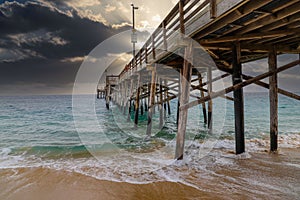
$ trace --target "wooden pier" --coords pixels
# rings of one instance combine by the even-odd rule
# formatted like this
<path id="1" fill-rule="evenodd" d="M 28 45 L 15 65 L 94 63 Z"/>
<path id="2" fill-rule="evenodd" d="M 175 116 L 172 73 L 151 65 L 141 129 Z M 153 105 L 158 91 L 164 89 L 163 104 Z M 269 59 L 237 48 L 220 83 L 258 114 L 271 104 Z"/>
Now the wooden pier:
<path id="1" fill-rule="evenodd" d="M 277 74 L 300 64 L 300 59 L 294 61 L 283 66 L 277 66 L 277 55 L 284 54 L 300 54 L 300 0 L 180 0 L 150 37 L 118 76 L 107 76 L 105 92 L 107 109 L 111 100 L 123 110 L 124 116 L 129 118 L 130 112 L 134 109 L 134 125 L 138 125 L 139 113 L 147 112 L 148 122 L 145 136 L 151 137 L 153 113 L 158 109 L 161 127 L 165 116 L 170 114 L 170 100 L 178 98 L 177 121 L 178 125 L 177 129 L 175 159 L 182 159 L 184 155 L 184 147 L 186 127 L 188 117 L 188 109 L 198 105 L 202 105 L 204 120 L 209 130 L 213 131 L 213 120 L 212 115 L 214 98 L 225 98 L 234 101 L 236 152 L 238 154 L 245 152 L 244 123 L 244 104 L 243 87 L 253 84 L 269 89 L 270 99 L 270 151 L 277 151 L 278 123 L 278 93 L 300 101 L 300 96 L 285 90 L 278 88 Z M 243 64 L 264 58 L 268 60 L 269 71 L 254 77 L 243 74 Z M 214 91 L 213 82 L 232 76 L 232 86 L 219 91 Z M 201 56 L 203 49 L 210 55 L 215 64 L 212 65 L 194 62 Z M 224 72 L 220 77 L 213 77 L 212 72 L 217 69 Z M 189 38 L 204 47 L 201 51 Z M 200 97 L 190 93 L 195 90 L 199 90 Z M 179 40 L 173 38 L 178 33 L 182 34 Z M 269 84 L 260 81 L 269 77 Z M 233 98 L 225 95 L 233 91 Z M 197 98 L 190 102 L 190 97 Z M 205 76 L 207 81 L 203 82 Z"/>
<path id="2" fill-rule="evenodd" d="M 105 88 L 98 88 L 97 91 L 97 99 L 104 99 L 106 95 L 106 91 Z"/>

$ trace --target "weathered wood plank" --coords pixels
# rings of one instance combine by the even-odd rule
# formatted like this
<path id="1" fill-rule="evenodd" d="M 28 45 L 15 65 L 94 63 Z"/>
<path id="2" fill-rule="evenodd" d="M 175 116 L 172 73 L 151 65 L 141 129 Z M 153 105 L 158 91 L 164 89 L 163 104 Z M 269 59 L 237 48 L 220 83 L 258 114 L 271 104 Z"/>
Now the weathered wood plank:
<path id="1" fill-rule="evenodd" d="M 212 22 L 200 28 L 197 33 L 194 33 L 194 36 L 195 34 L 197 39 L 202 38 L 207 35 L 214 32 L 228 24 L 232 23 L 238 19 L 239 19 L 245 16 L 264 5 L 265 5 L 273 0 L 257 0 L 255 1 L 249 1 L 251 2 L 246 5 L 245 4 L 244 10 L 240 13 L 242 13 L 242 15 L 237 12 L 232 12 L 227 15 L 224 17 L 219 19 L 215 22 L 212 23 Z"/>
<path id="2" fill-rule="evenodd" d="M 277 151 L 278 145 L 278 88 L 277 73 L 274 73 L 273 75 L 269 77 L 269 81 L 270 87 L 269 91 L 270 105 L 270 151 L 275 152 L 273 151 Z M 269 71 L 273 71 L 277 69 L 277 56 L 275 47 L 269 52 L 268 59 L 269 67 Z"/>
<path id="3" fill-rule="evenodd" d="M 152 120 L 153 112 L 155 101 L 156 84 L 156 67 L 154 67 L 152 71 L 151 78 L 150 89 L 150 93 L 148 107 L 148 117 L 147 130 L 146 134 L 148 137 L 151 136 L 152 126 Z"/>
<path id="4" fill-rule="evenodd" d="M 278 93 L 288 97 L 291 98 L 295 99 L 296 100 L 300 100 L 300 96 L 291 92 L 278 88 Z M 270 87 L 270 85 L 266 83 L 261 81 L 258 81 L 254 83 L 256 84 L 267 89 L 271 88 Z M 246 75 L 242 74 L 244 75 L 242 75 L 243 79 L 248 80 L 254 77 Z"/>
<path id="5" fill-rule="evenodd" d="M 185 50 L 185 54 L 184 58 L 185 58 L 183 65 L 182 75 L 181 84 L 182 85 L 180 97 L 180 104 L 183 105 L 189 102 L 190 89 L 192 74 L 192 66 L 190 62 L 192 62 L 193 56 L 193 46 L 191 41 L 189 45 Z M 187 118 L 188 114 L 188 110 L 181 110 L 179 114 L 178 128 L 176 140 L 176 146 L 175 159 L 183 159 L 184 147 L 186 128 Z"/>
<path id="6" fill-rule="evenodd" d="M 179 3 L 179 14 L 180 28 L 180 32 L 183 34 L 185 34 L 185 29 L 184 14 L 184 0 L 180 0 Z"/>
<path id="7" fill-rule="evenodd" d="M 224 37 L 209 39 L 204 39 L 200 40 L 200 43 L 203 45 L 215 43 L 223 43 L 235 41 L 249 40 L 254 39 L 258 39 L 271 38 L 275 37 L 291 35 L 300 32 L 299 29 L 286 29 L 288 30 L 274 31 L 264 32 L 249 34 L 228 36 Z"/>
<path id="8" fill-rule="evenodd" d="M 270 71 L 262 74 L 251 79 L 247 80 L 235 85 L 229 87 L 224 90 L 218 91 L 219 92 L 214 92 L 210 95 L 205 96 L 205 97 L 198 100 L 193 101 L 180 107 L 180 110 L 183 110 L 188 109 L 211 99 L 213 99 L 223 95 L 229 93 L 233 91 L 244 87 L 261 80 L 270 76 L 274 74 L 275 73 L 279 73 L 295 66 L 299 64 L 300 64 L 300 60 L 297 60 L 278 68 L 274 71 Z"/>
<path id="9" fill-rule="evenodd" d="M 217 6 L 216 2 L 217 4 L 216 0 L 210 0 L 210 17 L 211 19 L 215 19 L 217 16 Z"/>
<path id="10" fill-rule="evenodd" d="M 292 15 L 300 11 L 300 2 L 295 4 L 294 4 L 281 10 L 276 13 L 276 16 L 272 15 L 268 15 L 268 16 L 258 20 L 253 23 L 250 24 L 240 30 L 239 29 L 239 34 L 246 34 L 246 33 L 262 27 L 269 24 L 273 23 L 280 20 L 284 18 Z"/>
<path id="11" fill-rule="evenodd" d="M 240 154 L 245 152 L 245 148 L 244 127 L 244 105 L 243 88 L 239 88 L 239 89 L 234 90 L 233 97 L 234 95 L 234 104 L 235 124 L 235 134 L 236 150 L 236 154 Z M 240 43 L 236 42 L 233 46 L 232 54 L 233 58 L 233 64 L 232 62 L 233 70 L 232 79 L 233 85 L 236 85 L 242 83 L 242 67 L 240 59 L 241 58 Z"/>

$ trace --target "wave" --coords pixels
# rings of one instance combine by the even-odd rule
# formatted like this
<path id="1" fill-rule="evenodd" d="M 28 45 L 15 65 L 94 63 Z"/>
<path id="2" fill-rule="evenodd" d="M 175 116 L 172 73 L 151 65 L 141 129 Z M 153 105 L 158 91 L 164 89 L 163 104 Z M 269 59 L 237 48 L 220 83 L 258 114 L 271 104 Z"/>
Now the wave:
<path id="1" fill-rule="evenodd" d="M 215 150 L 201 160 L 191 160 L 192 157 L 162 165 L 154 170 L 148 172 L 145 166 L 154 168 L 154 162 L 162 164 L 161 158 L 152 159 L 139 157 L 125 154 L 100 160 L 90 159 L 57 160 L 51 164 L 42 163 L 38 166 L 19 167 L 0 169 L 0 183 L 2 187 L 0 193 L 0 199 L 12 199 L 18 195 L 28 195 L 28 199 L 41 198 L 46 200 L 49 194 L 53 195 L 51 199 L 62 199 L 68 195 L 73 194 L 72 199 L 98 199 L 96 195 L 101 199 L 146 199 L 197 199 L 205 197 L 209 199 L 250 199 L 254 197 L 258 199 L 268 199 L 270 195 L 276 193 L 275 199 L 297 199 L 299 192 L 300 159 L 299 149 L 289 150 L 285 148 L 282 153 L 276 155 L 259 152 L 249 154 L 252 156 L 236 156 L 231 152 Z"/>

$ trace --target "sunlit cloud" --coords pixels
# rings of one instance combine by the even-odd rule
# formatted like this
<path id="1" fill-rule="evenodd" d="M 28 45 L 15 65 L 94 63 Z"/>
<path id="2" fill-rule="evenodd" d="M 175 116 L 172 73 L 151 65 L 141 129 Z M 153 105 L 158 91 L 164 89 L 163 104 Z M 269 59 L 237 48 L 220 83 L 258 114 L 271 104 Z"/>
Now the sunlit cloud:
<path id="1" fill-rule="evenodd" d="M 149 21 L 145 20 L 141 21 L 140 22 L 138 25 L 138 28 L 146 28 L 150 26 L 150 25 Z"/>
<path id="2" fill-rule="evenodd" d="M 56 36 L 57 37 L 52 37 L 49 41 L 49 43 L 59 46 L 63 46 L 67 44 L 68 44 L 68 42 L 60 37 Z"/>
<path id="3" fill-rule="evenodd" d="M 68 41 L 67 41 L 62 38 L 58 36 L 57 36 L 55 32 L 48 32 L 44 30 L 37 30 L 39 31 L 28 32 L 30 33 L 11 34 L 7 36 L 18 46 L 20 47 L 23 45 L 21 44 L 26 44 L 30 46 L 34 44 L 45 42 L 43 43 L 50 43 L 57 46 L 62 46 L 68 44 Z"/>
<path id="4" fill-rule="evenodd" d="M 2 14 L 6 17 L 11 17 L 13 13 L 13 10 L 9 7 L 11 7 L 11 5 L 15 4 L 21 7 L 25 7 L 25 5 L 18 2 L 13 2 L 5 1 L 4 3 L 0 4 L 0 10 Z"/>
<path id="5" fill-rule="evenodd" d="M 128 26 L 132 26 L 132 24 L 125 22 L 124 22 L 120 24 L 114 24 L 113 23 L 112 28 L 118 29 L 121 28 Z"/>
<path id="6" fill-rule="evenodd" d="M 0 48 L 0 63 L 7 62 L 7 63 L 14 62 L 22 60 L 29 58 L 35 57 L 36 58 L 43 58 L 43 56 L 37 52 L 27 49 L 12 49 Z"/>
<path id="7" fill-rule="evenodd" d="M 82 18 L 86 18 L 96 22 L 100 22 L 106 25 L 108 25 L 108 24 L 107 20 L 103 17 L 101 12 L 98 11 L 101 6 L 101 2 L 98 0 L 83 0 L 85 1 L 79 0 L 69 0 L 58 2 L 60 1 L 54 1 L 54 2 L 46 0 L 38 0 L 38 2 L 43 3 L 41 4 L 50 8 L 50 9 L 54 11 L 54 10 L 60 13 L 62 13 L 70 17 L 73 17 L 74 12 Z"/>
<path id="8" fill-rule="evenodd" d="M 130 6 L 129 8 L 130 4 L 125 4 L 122 2 L 118 1 L 116 7 L 117 5 L 118 10 L 126 14 L 129 13 L 130 13 Z"/>
<path id="9" fill-rule="evenodd" d="M 88 10 L 77 10 L 79 16 L 83 18 L 87 18 L 95 22 L 100 22 L 106 25 L 109 25 L 108 21 L 101 15 L 103 14 L 97 13 L 99 14 L 95 14 L 92 10 L 86 9 Z"/>
<path id="10" fill-rule="evenodd" d="M 100 0 L 69 0 L 71 1 L 66 1 L 66 4 L 70 6 L 81 8 L 83 8 L 95 6 L 100 6 L 101 4 Z"/>
<path id="11" fill-rule="evenodd" d="M 163 21 L 162 20 L 160 15 L 158 14 L 157 14 L 152 17 L 152 21 L 159 22 Z"/>
<path id="12" fill-rule="evenodd" d="M 106 56 L 111 57 L 113 57 L 121 61 L 126 61 L 124 62 L 130 61 L 130 60 L 132 57 L 132 55 L 127 53 L 123 53 L 117 54 L 110 53 Z"/>
<path id="13" fill-rule="evenodd" d="M 84 57 L 79 57 L 65 58 L 60 61 L 62 62 L 72 62 L 70 63 L 82 62 L 83 61 L 85 57 L 83 56 Z"/>
<path id="14" fill-rule="evenodd" d="M 116 10 L 116 7 L 115 6 L 107 5 L 105 7 L 105 11 L 109 13 L 110 12 L 112 12 Z"/>

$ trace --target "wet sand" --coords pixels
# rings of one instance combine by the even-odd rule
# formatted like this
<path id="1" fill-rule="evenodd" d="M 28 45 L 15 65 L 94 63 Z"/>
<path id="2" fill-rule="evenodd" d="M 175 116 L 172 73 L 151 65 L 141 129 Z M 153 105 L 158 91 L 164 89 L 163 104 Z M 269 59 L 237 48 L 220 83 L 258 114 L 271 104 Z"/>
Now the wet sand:
<path id="1" fill-rule="evenodd" d="M 226 162 L 231 161 L 231 164 L 213 162 L 205 167 L 209 173 L 200 170 L 196 171 L 188 167 L 178 167 L 178 170 L 182 170 L 186 175 L 186 182 L 197 186 L 198 188 L 192 187 L 181 183 L 169 182 L 159 182 L 147 184 L 134 184 L 121 182 L 103 181 L 92 177 L 77 173 L 39 167 L 37 168 L 27 168 L 5 169 L 0 169 L 0 200 L 48 200 L 53 199 L 60 200 L 71 199 L 75 200 L 102 199 L 106 200 L 115 199 L 129 200 L 146 199 L 227 199 L 299 199 L 300 195 L 300 149 L 284 149 L 277 155 L 270 154 L 266 152 L 251 153 L 251 158 L 239 159 L 225 156 Z"/>
<path id="2" fill-rule="evenodd" d="M 199 199 L 200 196 L 205 199 L 211 198 L 215 195 L 202 192 L 196 189 L 179 183 L 165 182 L 161 182 L 150 184 L 135 184 L 107 181 L 103 181 L 76 173 L 38 168 L 21 168 L 19 169 L 13 169 L 1 170 L 0 174 L 1 178 L 0 182 L 1 188 L 0 195 L 0 199 L 15 200 L 54 200 L 52 199 L 61 200 L 72 199 L 72 200 L 93 199 L 97 200 L 130 199 L 134 200 L 143 199 L 147 200 L 160 199 Z"/>

